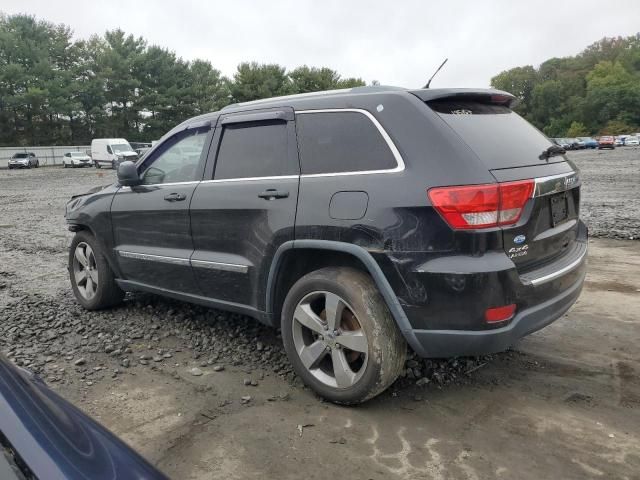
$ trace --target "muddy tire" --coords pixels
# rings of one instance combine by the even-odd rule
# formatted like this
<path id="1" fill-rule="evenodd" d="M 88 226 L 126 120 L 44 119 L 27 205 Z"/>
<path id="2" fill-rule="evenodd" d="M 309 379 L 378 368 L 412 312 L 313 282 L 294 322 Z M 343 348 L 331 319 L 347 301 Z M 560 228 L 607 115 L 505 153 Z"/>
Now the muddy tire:
<path id="1" fill-rule="evenodd" d="M 395 381 L 403 368 L 406 356 L 406 344 L 373 280 L 367 274 L 353 268 L 331 267 L 312 272 L 299 279 L 289 291 L 284 302 L 281 320 L 282 336 L 285 349 L 296 373 L 308 386 L 325 399 L 339 404 L 355 404 L 363 402 L 381 393 Z"/>
<path id="2" fill-rule="evenodd" d="M 114 275 L 103 253 L 100 245 L 91 233 L 85 230 L 76 233 L 71 244 L 68 261 L 68 269 L 73 292 L 79 304 L 89 310 L 95 310 L 107 308 L 118 304 L 123 300 L 124 293 L 115 282 Z"/>

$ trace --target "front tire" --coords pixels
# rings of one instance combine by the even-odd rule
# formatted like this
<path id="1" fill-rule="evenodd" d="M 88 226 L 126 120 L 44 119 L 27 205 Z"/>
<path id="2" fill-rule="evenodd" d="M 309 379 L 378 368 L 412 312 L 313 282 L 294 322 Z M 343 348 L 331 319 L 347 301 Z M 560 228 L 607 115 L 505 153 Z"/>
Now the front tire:
<path id="1" fill-rule="evenodd" d="M 117 168 L 117 164 L 116 160 L 112 160 L 112 161 L 111 165 L 113 170 L 116 170 Z"/>
<path id="2" fill-rule="evenodd" d="M 403 368 L 406 356 L 406 344 L 375 284 L 369 275 L 353 268 L 331 267 L 311 272 L 298 280 L 287 294 L 283 307 L 281 322 L 283 343 L 289 359 L 297 375 L 319 395 L 332 402 L 343 404 L 357 404 L 372 398 L 382 392 L 395 381 Z"/>
<path id="3" fill-rule="evenodd" d="M 120 304 L 125 294 L 116 284 L 113 272 L 107 262 L 102 248 L 99 243 L 89 231 L 79 231 L 74 237 L 69 251 L 68 268 L 73 292 L 79 304 L 89 310 L 97 310 Z"/>
<path id="4" fill-rule="evenodd" d="M 98 161 L 95 161 L 95 167 L 96 169 L 100 169 L 101 167 Z"/>

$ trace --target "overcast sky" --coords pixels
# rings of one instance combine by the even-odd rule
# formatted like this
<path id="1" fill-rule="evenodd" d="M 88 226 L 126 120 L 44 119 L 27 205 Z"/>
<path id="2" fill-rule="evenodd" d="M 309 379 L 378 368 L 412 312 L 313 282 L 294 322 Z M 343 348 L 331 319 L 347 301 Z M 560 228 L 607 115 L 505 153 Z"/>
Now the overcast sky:
<path id="1" fill-rule="evenodd" d="M 240 61 L 274 62 L 290 68 L 303 65 L 332 67 L 343 76 L 360 76 L 366 81 L 378 80 L 383 84 L 420 88 L 445 57 L 450 60 L 433 82 L 432 86 L 488 87 L 491 77 L 505 69 L 526 64 L 537 65 L 548 58 L 573 55 L 603 36 L 631 35 L 640 31 L 640 0 L 520 1 L 370 1 L 325 0 L 267 1 L 229 0 L 222 2 L 199 0 L 114 0 L 108 1 L 66 0 L 59 2 L 48 0 L 2 0 L 0 10 L 7 14 L 26 13 L 54 22 L 70 25 L 78 38 L 87 38 L 92 34 L 119 27 L 128 33 L 143 37 L 150 43 L 169 48 L 185 59 L 205 58 L 226 75 L 231 76 Z"/>

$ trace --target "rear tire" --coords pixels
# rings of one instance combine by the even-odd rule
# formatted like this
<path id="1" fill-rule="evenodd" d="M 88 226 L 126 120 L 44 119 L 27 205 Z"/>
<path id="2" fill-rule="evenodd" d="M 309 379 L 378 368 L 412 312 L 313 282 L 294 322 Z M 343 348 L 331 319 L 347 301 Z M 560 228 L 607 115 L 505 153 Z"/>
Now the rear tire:
<path id="1" fill-rule="evenodd" d="M 343 404 L 357 404 L 372 398 L 381 393 L 396 380 L 404 365 L 406 354 L 406 344 L 379 291 L 370 276 L 356 269 L 343 267 L 330 267 L 312 272 L 299 279 L 288 292 L 283 307 L 281 322 L 283 343 L 289 359 L 297 375 L 319 395 L 332 402 Z"/>
<path id="2" fill-rule="evenodd" d="M 88 310 L 95 310 L 107 308 L 121 303 L 125 293 L 116 284 L 114 275 L 105 257 L 102 247 L 91 233 L 83 230 L 76 233 L 69 248 L 68 269 L 73 292 L 79 304 Z"/>

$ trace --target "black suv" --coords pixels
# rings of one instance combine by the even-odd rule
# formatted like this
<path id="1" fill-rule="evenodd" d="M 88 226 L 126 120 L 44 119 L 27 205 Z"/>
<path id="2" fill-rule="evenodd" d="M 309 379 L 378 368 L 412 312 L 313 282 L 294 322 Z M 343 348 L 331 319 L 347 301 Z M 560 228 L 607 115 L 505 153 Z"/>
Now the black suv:
<path id="1" fill-rule="evenodd" d="M 238 104 L 186 121 L 168 133 L 137 165 L 126 161 L 118 168 L 118 183 L 70 200 L 65 217 L 75 235 L 69 253 L 69 271 L 75 297 L 87 309 L 100 309 L 120 302 L 125 291 L 141 290 L 248 315 L 281 330 L 285 349 L 297 374 L 320 395 L 337 403 L 358 403 L 383 392 L 401 372 L 408 346 L 422 357 L 445 357 L 501 351 L 561 316 L 579 297 L 586 271 L 587 229 L 579 219 L 580 173 L 557 146 L 510 109 L 514 96 L 495 90 L 441 89 L 413 90 L 364 86 L 346 90 L 291 96 Z"/>

